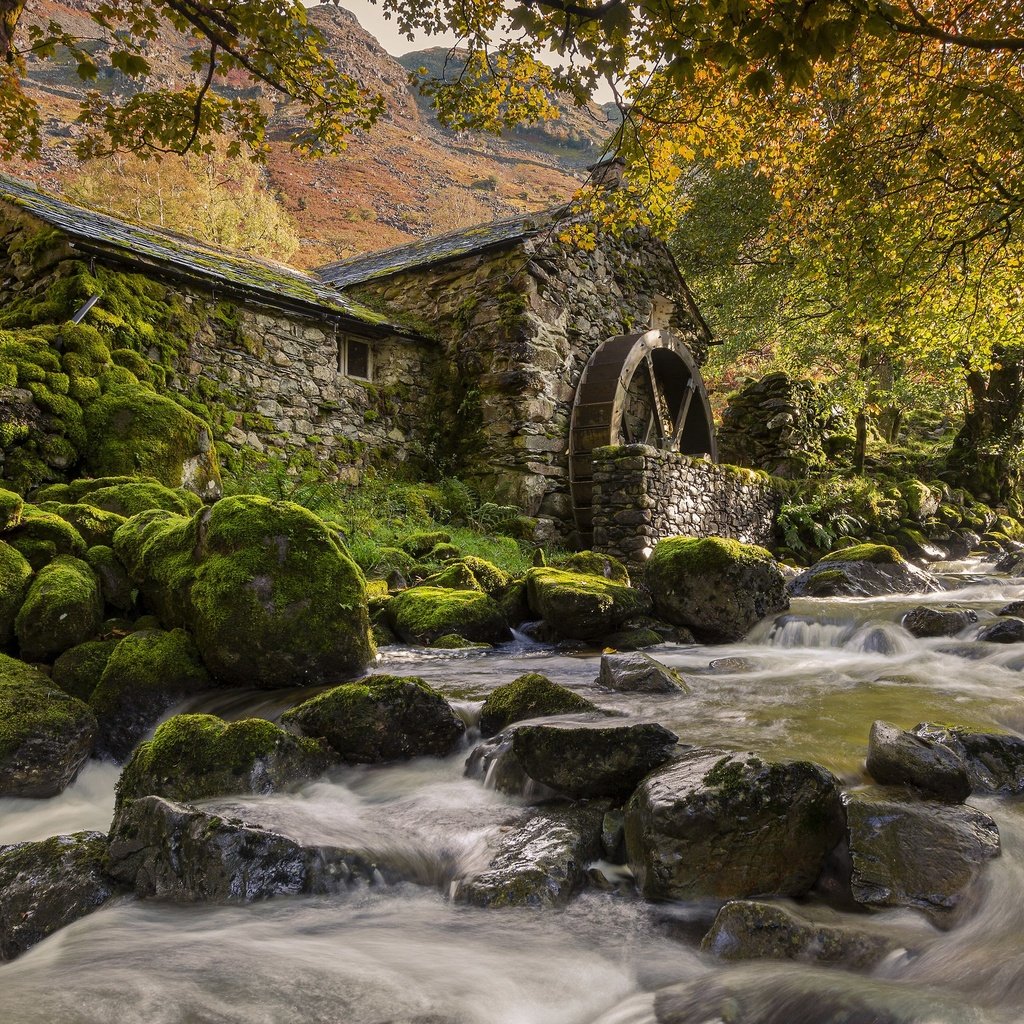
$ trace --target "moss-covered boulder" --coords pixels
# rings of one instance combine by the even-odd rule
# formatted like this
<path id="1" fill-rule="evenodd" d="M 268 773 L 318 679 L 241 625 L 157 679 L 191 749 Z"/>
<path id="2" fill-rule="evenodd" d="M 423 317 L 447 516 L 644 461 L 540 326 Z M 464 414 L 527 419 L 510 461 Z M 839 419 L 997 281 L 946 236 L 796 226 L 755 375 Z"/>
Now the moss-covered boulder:
<path id="1" fill-rule="evenodd" d="M 530 672 L 522 675 L 511 682 L 497 687 L 488 695 L 481 710 L 480 727 L 482 736 L 490 736 L 500 732 L 513 723 L 533 718 L 573 713 L 597 712 L 599 708 L 590 701 L 569 689 L 553 682 L 543 674 Z"/>
<path id="2" fill-rule="evenodd" d="M 100 832 L 81 832 L 57 836 L 42 841 L 17 844 L 0 849 L 0 960 L 11 960 L 58 930 L 101 907 L 118 893 L 118 886 L 106 873 L 107 838 Z"/>
<path id="3" fill-rule="evenodd" d="M 136 589 L 122 564 L 111 547 L 103 545 L 97 545 L 86 550 L 85 560 L 93 570 L 99 581 L 101 592 L 105 605 L 122 612 L 130 611 L 134 605 Z"/>
<path id="4" fill-rule="evenodd" d="M 325 742 L 295 736 L 264 719 L 250 719 L 228 723 L 216 716 L 203 714 L 176 715 L 159 726 L 152 739 L 139 745 L 126 765 L 118 784 L 118 801 L 154 795 L 187 802 L 228 794 L 267 794 L 316 777 L 333 761 Z"/>
<path id="5" fill-rule="evenodd" d="M 784 575 L 779 565 L 769 552 L 762 548 L 719 537 L 701 538 L 675 537 L 660 541 L 655 547 L 645 568 L 645 580 L 653 598 L 656 616 L 668 622 L 689 629 L 698 640 L 710 643 L 734 642 L 740 639 L 763 617 L 783 611 L 789 606 Z"/>
<path id="6" fill-rule="evenodd" d="M 646 777 L 627 804 L 625 831 L 628 856 L 642 894 L 652 899 L 737 898 L 756 895 L 799 895 L 812 888 L 828 856 L 844 834 L 844 820 L 838 780 L 820 766 L 807 762 L 767 762 L 753 754 L 735 754 L 704 748 L 684 752 L 676 762 Z"/>
<path id="7" fill-rule="evenodd" d="M 68 504 L 52 501 L 39 504 L 42 510 L 58 516 L 74 527 L 87 545 L 110 545 L 117 529 L 126 521 L 126 517 L 85 503 Z"/>
<path id="8" fill-rule="evenodd" d="M 457 590 L 433 586 L 416 586 L 396 595 L 387 603 L 388 624 L 405 643 L 428 644 L 445 635 L 456 634 L 470 641 L 486 643 L 500 643 L 511 639 L 511 633 L 500 608 L 493 599 L 479 589 Z"/>
<path id="9" fill-rule="evenodd" d="M 82 537 L 72 525 L 57 515 L 26 504 L 20 523 L 5 533 L 4 540 L 21 553 L 37 572 L 59 555 L 83 556 L 87 547 Z"/>
<path id="10" fill-rule="evenodd" d="M 450 544 L 452 539 L 449 533 L 442 531 L 420 531 L 411 534 L 402 540 L 401 545 L 402 549 L 416 559 L 420 559 L 426 556 L 439 544 Z"/>
<path id="11" fill-rule="evenodd" d="M 32 569 L 27 560 L 14 548 L 0 540 L 0 646 L 8 646 L 14 637 L 15 620 L 27 593 L 32 575 Z"/>
<path id="12" fill-rule="evenodd" d="M 99 754 L 122 762 L 164 712 L 187 697 L 212 689 L 215 685 L 200 658 L 198 650 L 188 633 L 180 629 L 170 631 L 144 630 L 133 633 L 121 640 L 110 655 L 99 681 L 89 700 L 99 724 L 96 749 Z"/>
<path id="13" fill-rule="evenodd" d="M 442 570 L 425 578 L 422 586 L 458 590 L 476 591 L 482 593 L 484 589 L 478 581 L 472 570 L 461 561 L 447 563 Z"/>
<path id="14" fill-rule="evenodd" d="M 489 596 L 496 598 L 505 593 L 512 582 L 512 577 L 507 573 L 492 563 L 480 557 L 469 555 L 464 555 L 456 562 L 469 569 L 480 586 Z"/>
<path id="15" fill-rule="evenodd" d="M 569 554 L 553 561 L 552 567 L 569 571 L 602 577 L 627 586 L 631 585 L 627 567 L 618 559 L 612 556 L 587 550 Z"/>
<path id="16" fill-rule="evenodd" d="M 24 506 L 24 499 L 18 494 L 5 488 L 0 487 L 0 532 L 6 531 L 16 526 L 21 522 Z"/>
<path id="17" fill-rule="evenodd" d="M 909 563 L 892 546 L 877 544 L 860 544 L 830 553 L 794 578 L 789 585 L 793 596 L 823 597 L 840 596 L 870 597 L 901 593 L 920 593 L 935 592 L 941 589 L 939 582 L 929 573 Z"/>
<path id="18" fill-rule="evenodd" d="M 563 638 L 590 641 L 599 640 L 623 626 L 630 618 L 650 612 L 650 600 L 644 593 L 603 577 L 545 567 L 534 567 L 527 574 L 527 597 L 530 610 L 543 621 L 552 635 Z"/>
<path id="19" fill-rule="evenodd" d="M 36 492 L 36 499 L 41 502 L 58 502 L 64 504 L 84 504 L 128 518 L 149 510 L 158 509 L 182 515 L 191 515 L 202 507 L 202 500 L 190 491 L 180 488 L 169 488 L 153 477 L 133 476 L 115 476 L 82 479 L 66 484 L 51 485 Z"/>
<path id="20" fill-rule="evenodd" d="M 374 655 L 364 577 L 332 531 L 311 512 L 293 503 L 250 496 L 224 498 L 189 519 L 154 510 L 129 520 L 115 536 L 115 551 L 151 606 L 167 627 L 188 626 L 212 675 L 225 684 L 271 688 L 329 682 L 365 668 Z"/>
<path id="21" fill-rule="evenodd" d="M 220 471 L 210 426 L 171 399 L 157 394 L 143 387 L 129 385 L 112 389 L 87 405 L 84 415 L 84 424 L 88 439 L 84 453 L 86 465 L 91 472 L 100 475 L 120 475 L 136 473 L 153 476 L 171 487 L 183 486 L 206 499 L 215 499 L 222 493 Z"/>
<path id="22" fill-rule="evenodd" d="M 47 797 L 61 792 L 75 777 L 91 751 L 97 728 L 96 719 L 87 705 L 57 687 L 39 670 L 4 655 L 0 655 L 0 796 Z"/>
<path id="23" fill-rule="evenodd" d="M 88 564 L 78 558 L 62 555 L 41 570 L 32 582 L 15 620 L 15 631 L 21 656 L 28 661 L 51 661 L 66 650 L 96 635 L 102 621 L 103 604 L 98 581 Z"/>
<path id="24" fill-rule="evenodd" d="M 298 726 L 306 736 L 324 738 L 343 760 L 352 763 L 375 763 L 424 756 L 444 757 L 452 751 L 465 732 L 465 724 L 441 695 L 420 678 L 380 675 L 336 687 L 297 706 L 282 716 L 282 723 Z"/>
<path id="25" fill-rule="evenodd" d="M 54 663 L 51 676 L 53 682 L 64 691 L 85 702 L 89 701 L 99 682 L 110 656 L 119 643 L 121 638 L 88 641 L 71 648 L 59 656 Z"/>

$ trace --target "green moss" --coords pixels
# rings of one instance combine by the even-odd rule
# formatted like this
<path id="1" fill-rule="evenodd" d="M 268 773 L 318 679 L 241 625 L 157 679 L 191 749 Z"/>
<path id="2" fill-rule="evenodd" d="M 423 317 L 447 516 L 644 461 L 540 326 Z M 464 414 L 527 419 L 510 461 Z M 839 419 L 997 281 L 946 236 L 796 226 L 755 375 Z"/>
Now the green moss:
<path id="1" fill-rule="evenodd" d="M 437 563 L 453 559 L 459 559 L 462 555 L 462 550 L 456 545 L 449 543 L 440 543 L 432 547 L 426 557 L 428 561 Z"/>
<path id="2" fill-rule="evenodd" d="M 556 559 L 552 563 L 553 567 L 568 571 L 588 574 L 602 577 L 627 586 L 631 583 L 625 564 L 612 556 L 599 554 L 592 551 L 581 551 Z"/>
<path id="3" fill-rule="evenodd" d="M 487 643 L 498 643 L 508 639 L 511 634 L 499 607 L 489 596 L 478 590 L 454 590 L 428 586 L 418 586 L 397 594 L 389 603 L 387 610 L 389 624 L 406 643 L 428 644 L 445 635 L 456 634 L 468 640 Z"/>
<path id="4" fill-rule="evenodd" d="M 32 568 L 26 559 L 15 549 L 6 543 L 0 542 L 0 645 L 6 646 L 10 644 L 14 636 L 14 626 L 16 617 L 23 603 L 32 575 Z"/>
<path id="5" fill-rule="evenodd" d="M 395 547 L 386 546 L 381 548 L 371 550 L 371 556 L 368 560 L 370 564 L 362 566 L 372 575 L 379 578 L 384 578 L 396 571 L 400 573 L 408 579 L 413 573 L 417 567 L 417 560 L 407 552 Z"/>
<path id="6" fill-rule="evenodd" d="M 52 681 L 63 690 L 84 702 L 88 702 L 98 684 L 112 652 L 121 640 L 113 639 L 88 641 L 71 648 L 59 656 L 54 663 L 52 673 Z"/>
<path id="7" fill-rule="evenodd" d="M 585 640 L 598 640 L 622 626 L 631 617 L 649 611 L 649 599 L 638 591 L 601 577 L 547 567 L 535 567 L 528 571 L 526 579 L 529 609 L 560 636 Z"/>
<path id="8" fill-rule="evenodd" d="M 701 575 L 722 571 L 738 564 L 773 560 L 771 553 L 762 547 L 745 544 L 730 539 L 718 537 L 701 538 L 673 537 L 660 541 L 655 547 L 648 564 L 676 576 Z"/>
<path id="9" fill-rule="evenodd" d="M 471 555 L 462 555 L 457 562 L 469 569 L 477 582 L 488 595 L 496 597 L 502 594 L 511 585 L 512 577 L 507 573 L 487 560 Z"/>
<path id="10" fill-rule="evenodd" d="M 469 567 L 461 562 L 449 564 L 439 572 L 427 577 L 422 584 L 427 587 L 438 587 L 448 589 L 484 592 L 482 587 Z"/>
<path id="11" fill-rule="evenodd" d="M 501 731 L 514 722 L 537 717 L 574 713 L 595 712 L 599 710 L 596 705 L 565 687 L 554 683 L 547 677 L 539 673 L 526 673 L 509 683 L 498 687 L 487 696 L 481 711 L 480 727 L 483 735 L 488 736 Z"/>
<path id="12" fill-rule="evenodd" d="M 881 544 L 860 544 L 829 553 L 819 561 L 826 562 L 868 562 L 874 564 L 900 564 L 905 560 L 896 549 L 890 546 Z"/>
<path id="13" fill-rule="evenodd" d="M 70 648 L 94 636 L 102 620 L 102 600 L 97 579 L 86 562 L 68 555 L 61 555 L 40 571 L 32 582 L 15 620 L 15 632 L 22 658 L 32 661 L 49 661 Z"/>
<path id="14" fill-rule="evenodd" d="M 451 650 L 468 649 L 489 649 L 492 645 L 469 641 L 456 634 L 447 634 L 431 642 L 429 646 L 433 649 L 447 649 Z"/>
<path id="15" fill-rule="evenodd" d="M 426 532 L 416 532 L 404 538 L 401 542 L 401 547 L 415 558 L 421 558 L 429 553 L 440 544 L 448 544 L 452 541 L 451 534 L 443 531 L 428 531 Z"/>
<path id="16" fill-rule="evenodd" d="M 117 529 L 126 522 L 126 517 L 88 504 L 65 504 L 58 502 L 44 502 L 39 506 L 42 510 L 58 516 L 75 528 L 86 544 L 90 546 L 110 544 Z"/>
<path id="17" fill-rule="evenodd" d="M 12 491 L 0 488 L 0 532 L 10 529 L 20 524 L 23 515 L 24 501 L 20 495 Z"/>

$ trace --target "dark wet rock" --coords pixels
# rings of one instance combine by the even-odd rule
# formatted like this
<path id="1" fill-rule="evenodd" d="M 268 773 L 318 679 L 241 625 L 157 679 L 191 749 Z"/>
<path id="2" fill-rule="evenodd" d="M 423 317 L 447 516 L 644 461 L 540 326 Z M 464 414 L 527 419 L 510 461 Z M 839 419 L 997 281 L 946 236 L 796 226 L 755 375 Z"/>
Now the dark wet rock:
<path id="1" fill-rule="evenodd" d="M 838 780 L 825 769 L 810 762 L 768 762 L 755 755 L 702 748 L 685 752 L 678 761 L 645 778 L 627 805 L 625 830 L 629 860 L 644 896 L 655 899 L 732 898 L 760 895 L 800 895 L 814 885 L 830 851 L 843 837 L 843 813 Z"/>
<path id="2" fill-rule="evenodd" d="M 477 875 L 458 884 L 453 895 L 456 902 L 488 907 L 530 906 L 535 907 L 564 905 L 584 882 L 587 863 L 601 854 L 600 835 L 604 807 L 586 805 L 570 808 L 548 810 L 531 818 L 503 835 L 487 868 Z"/>
<path id="3" fill-rule="evenodd" d="M 566 687 L 555 683 L 541 673 L 527 673 L 508 683 L 496 688 L 487 697 L 481 710 L 480 729 L 483 736 L 490 736 L 502 731 L 512 723 L 533 718 L 573 713 L 593 713 L 599 710 L 596 705 Z"/>
<path id="4" fill-rule="evenodd" d="M 940 919 L 959 907 L 986 862 L 1001 853 L 998 827 L 989 816 L 972 807 L 912 799 L 904 791 L 877 787 L 846 794 L 846 807 L 852 868 L 851 887 L 854 898 L 863 905 L 909 907 L 925 911 Z"/>
<path id="5" fill-rule="evenodd" d="M 192 801 L 226 794 L 268 794 L 319 776 L 334 760 L 324 742 L 294 736 L 262 718 L 229 722 L 208 714 L 176 715 L 159 726 L 152 740 L 139 744 L 125 768 L 118 783 L 118 800 L 134 799 L 147 795 L 156 795 L 179 801 Z"/>
<path id="6" fill-rule="evenodd" d="M 50 797 L 62 792 L 74 779 L 92 749 L 97 730 L 96 718 L 86 704 L 57 687 L 39 670 L 0 653 L 0 796 L 33 797 Z"/>
<path id="7" fill-rule="evenodd" d="M 902 622 L 903 627 L 914 636 L 919 638 L 940 637 L 952 637 L 957 635 L 967 626 L 977 621 L 977 614 L 972 610 L 953 607 L 941 608 L 926 606 L 920 606 L 913 609 L 904 616 Z"/>
<path id="8" fill-rule="evenodd" d="M 602 820 L 601 833 L 601 845 L 604 858 L 615 864 L 625 863 L 625 816 L 622 810 L 612 810 L 605 813 Z"/>
<path id="9" fill-rule="evenodd" d="M 375 880 L 375 867 L 357 854 L 329 847 L 305 847 L 290 838 L 263 827 L 209 813 L 186 804 L 171 802 L 155 795 L 122 803 L 111 827 L 108 872 L 140 896 L 187 902 L 248 902 L 282 894 L 337 892 L 356 882 Z"/>
<path id="10" fill-rule="evenodd" d="M 910 564 L 891 546 L 872 544 L 862 544 L 832 553 L 802 572 L 790 584 L 790 591 L 794 596 L 823 597 L 843 596 L 870 597 L 899 594 L 938 592 L 942 587 L 933 575 Z"/>
<path id="11" fill-rule="evenodd" d="M 707 976 L 658 991 L 655 998 L 655 1017 L 657 1024 L 706 1024 L 724 1022 L 731 1024 L 924 1024 L 986 1024 L 987 1018 L 976 1008 L 959 1003 L 955 998 L 923 993 L 919 987 L 877 980 L 867 985 L 862 977 L 842 972 L 823 972 L 816 968 L 792 966 L 768 979 L 764 972 L 732 972 L 714 977 Z"/>
<path id="12" fill-rule="evenodd" d="M 604 577 L 552 568 L 542 567 L 529 570 L 527 577 L 527 597 L 530 611 L 543 620 L 551 638 L 591 641 L 601 640 L 623 627 L 629 620 L 650 611 L 650 598 L 642 592 Z"/>
<path id="13" fill-rule="evenodd" d="M 644 776 L 667 761 L 678 751 L 676 735 L 662 726 L 651 723 L 618 724 L 594 723 L 581 724 L 553 722 L 549 724 L 519 726 L 512 733 L 512 753 L 530 778 L 560 793 L 573 798 L 614 797 L 624 798 L 632 792 Z"/>
<path id="14" fill-rule="evenodd" d="M 641 626 L 616 631 L 605 638 L 604 648 L 625 652 L 639 651 L 663 644 L 668 641 L 669 637 L 648 626 Z M 688 640 L 676 642 L 694 642 L 691 635 Z"/>
<path id="15" fill-rule="evenodd" d="M 121 640 L 116 639 L 88 641 L 64 652 L 53 664 L 51 677 L 53 682 L 66 692 L 86 702 L 90 700 L 92 694 L 97 686 L 111 654 Z"/>
<path id="16" fill-rule="evenodd" d="M 1024 737 L 990 733 L 972 733 L 964 730 L 923 723 L 912 730 L 915 735 L 945 746 L 965 764 L 973 793 L 1024 795 Z"/>
<path id="17" fill-rule="evenodd" d="M 1024 642 L 1024 619 L 1013 617 L 1004 617 L 998 621 L 982 628 L 977 635 L 978 640 L 992 643 L 1009 644 Z"/>
<path id="18" fill-rule="evenodd" d="M 874 780 L 883 785 L 910 785 L 927 794 L 946 801 L 961 802 L 971 794 L 971 785 L 964 760 L 949 747 L 922 735 L 906 731 L 883 721 L 875 721 L 871 727 L 867 760 L 867 770 Z"/>
<path id="19" fill-rule="evenodd" d="M 100 832 L 80 832 L 57 836 L 45 840 L 0 847 L 0 960 L 11 960 L 61 928 L 98 909 L 118 894 L 119 887 L 103 868 L 107 852 L 107 837 Z"/>
<path id="20" fill-rule="evenodd" d="M 298 726 L 306 736 L 324 738 L 343 760 L 353 763 L 374 763 L 423 756 L 443 757 L 451 752 L 465 733 L 465 724 L 440 693 L 419 678 L 379 675 L 335 687 L 295 707 L 282 716 L 282 723 Z"/>
<path id="21" fill-rule="evenodd" d="M 1016 600 L 1005 605 L 996 612 L 997 616 L 1003 616 L 1024 617 L 1024 600 Z"/>
<path id="22" fill-rule="evenodd" d="M 652 594 L 656 615 L 667 622 L 689 629 L 698 640 L 709 643 L 733 642 L 740 639 L 764 616 L 783 611 L 789 607 L 785 578 L 775 559 L 765 549 L 718 537 L 707 538 L 673 537 L 658 542 L 645 567 L 645 581 Z"/>
<path id="23" fill-rule="evenodd" d="M 601 659 L 599 674 L 597 680 L 598 685 L 621 692 L 670 693 L 687 692 L 687 688 L 680 674 L 646 654 L 636 652 L 628 653 L 604 654 Z"/>
<path id="24" fill-rule="evenodd" d="M 851 968 L 864 969 L 874 966 L 901 945 L 895 937 L 852 927 L 809 920 L 799 915 L 791 908 L 777 903 L 738 900 L 727 903 L 719 912 L 712 927 L 701 942 L 702 950 L 724 960 L 771 959 L 836 964 Z"/>
<path id="25" fill-rule="evenodd" d="M 560 798 L 558 793 L 530 778 L 514 753 L 512 747 L 512 738 L 517 727 L 514 726 L 479 743 L 471 752 L 466 761 L 465 777 L 479 779 L 490 788 L 510 795 L 528 797 L 532 802 L 537 803 Z"/>

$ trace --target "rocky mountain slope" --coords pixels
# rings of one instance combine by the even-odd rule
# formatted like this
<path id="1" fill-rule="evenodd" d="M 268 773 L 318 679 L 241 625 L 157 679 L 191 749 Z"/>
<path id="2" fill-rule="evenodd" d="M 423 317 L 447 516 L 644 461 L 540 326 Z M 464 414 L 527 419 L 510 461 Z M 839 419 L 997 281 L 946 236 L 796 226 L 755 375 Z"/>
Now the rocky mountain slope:
<path id="1" fill-rule="evenodd" d="M 407 68 L 440 66 L 445 51 L 429 50 L 394 58 L 343 8 L 323 5 L 310 10 L 311 20 L 327 35 L 330 53 L 340 67 L 386 97 L 387 111 L 372 131 L 357 135 L 344 155 L 311 161 L 295 155 L 289 146 L 299 115 L 286 104 L 276 104 L 271 127 L 271 151 L 266 170 L 267 186 L 277 191 L 298 224 L 303 246 L 292 262 L 311 265 L 515 213 L 548 207 L 568 198 L 583 176 L 585 166 L 599 157 L 602 141 L 611 130 L 607 115 L 598 107 L 566 111 L 563 119 L 498 138 L 442 129 L 425 101 L 409 83 Z M 46 115 L 46 147 L 42 159 L 33 164 L 15 163 L 6 168 L 48 188 L 58 188 L 81 171 L 71 146 L 79 130 L 73 120 L 85 89 L 70 64 L 39 62 L 31 67 L 30 86 Z M 155 81 L 179 81 L 190 75 L 186 62 L 190 47 L 186 38 L 167 33 L 147 52 Z M 95 35 L 95 27 L 84 15 L 89 0 L 39 0 L 34 12 L 39 21 L 52 18 L 81 35 Z M 104 91 L 124 90 L 129 84 L 118 72 L 109 72 L 94 86 Z M 250 87 L 242 81 L 228 84 L 228 89 Z M 108 44 L 99 39 L 94 45 L 101 52 Z"/>

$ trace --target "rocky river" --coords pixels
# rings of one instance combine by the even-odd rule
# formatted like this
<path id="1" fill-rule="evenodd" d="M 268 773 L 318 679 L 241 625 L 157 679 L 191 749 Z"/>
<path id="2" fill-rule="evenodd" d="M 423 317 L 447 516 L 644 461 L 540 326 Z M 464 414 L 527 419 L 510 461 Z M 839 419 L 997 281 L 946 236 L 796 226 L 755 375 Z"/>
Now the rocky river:
<path id="1" fill-rule="evenodd" d="M 741 642 L 717 646 L 664 644 L 648 652 L 681 675 L 687 688 L 668 692 L 617 692 L 598 685 L 599 653 L 570 653 L 523 637 L 490 650 L 433 651 L 399 646 L 382 648 L 377 671 L 421 677 L 446 695 L 469 727 L 456 754 L 381 766 L 338 768 L 292 792 L 206 800 L 200 807 L 269 827 L 299 842 L 354 850 L 389 869 L 339 895 L 282 896 L 245 905 L 181 904 L 123 897 L 66 927 L 0 968 L 0 1021 L 25 1024 L 465 1024 L 1014 1024 L 1024 1017 L 1024 801 L 1010 796 L 972 795 L 966 804 L 991 816 L 998 826 L 1001 854 L 984 864 L 954 918 L 944 919 L 907 908 L 863 909 L 832 898 L 820 887 L 798 901 L 774 898 L 771 905 L 819 929 L 817 941 L 782 958 L 745 958 L 731 947 L 725 927 L 706 939 L 723 901 L 707 899 L 646 901 L 635 895 L 626 868 L 600 859 L 590 867 L 589 884 L 564 907 L 477 907 L 453 897 L 487 866 L 500 839 L 523 820 L 529 797 L 504 793 L 465 773 L 485 695 L 525 672 L 540 672 L 628 722 L 662 724 L 688 744 L 817 762 L 839 777 L 848 795 L 864 787 L 868 735 L 876 719 L 908 729 L 922 722 L 953 724 L 981 733 L 1024 733 L 1024 645 L 975 639 L 1003 605 L 1021 596 L 1023 582 L 969 562 L 932 566 L 949 590 L 893 597 L 796 599 L 787 613 L 766 618 Z M 110 826 L 118 767 L 91 761 L 70 788 L 50 800 L 0 799 L 0 845 Z M 230 691 L 208 694 L 179 710 L 204 711 L 231 720 L 254 716 L 274 719 L 296 702 L 296 691 Z M 899 624 L 910 608 L 953 603 L 978 613 L 955 637 L 915 638 Z M 829 957 L 821 936 L 856 935 L 873 954 Z M 906 860 L 930 856 L 928 850 L 896 850 Z"/>

